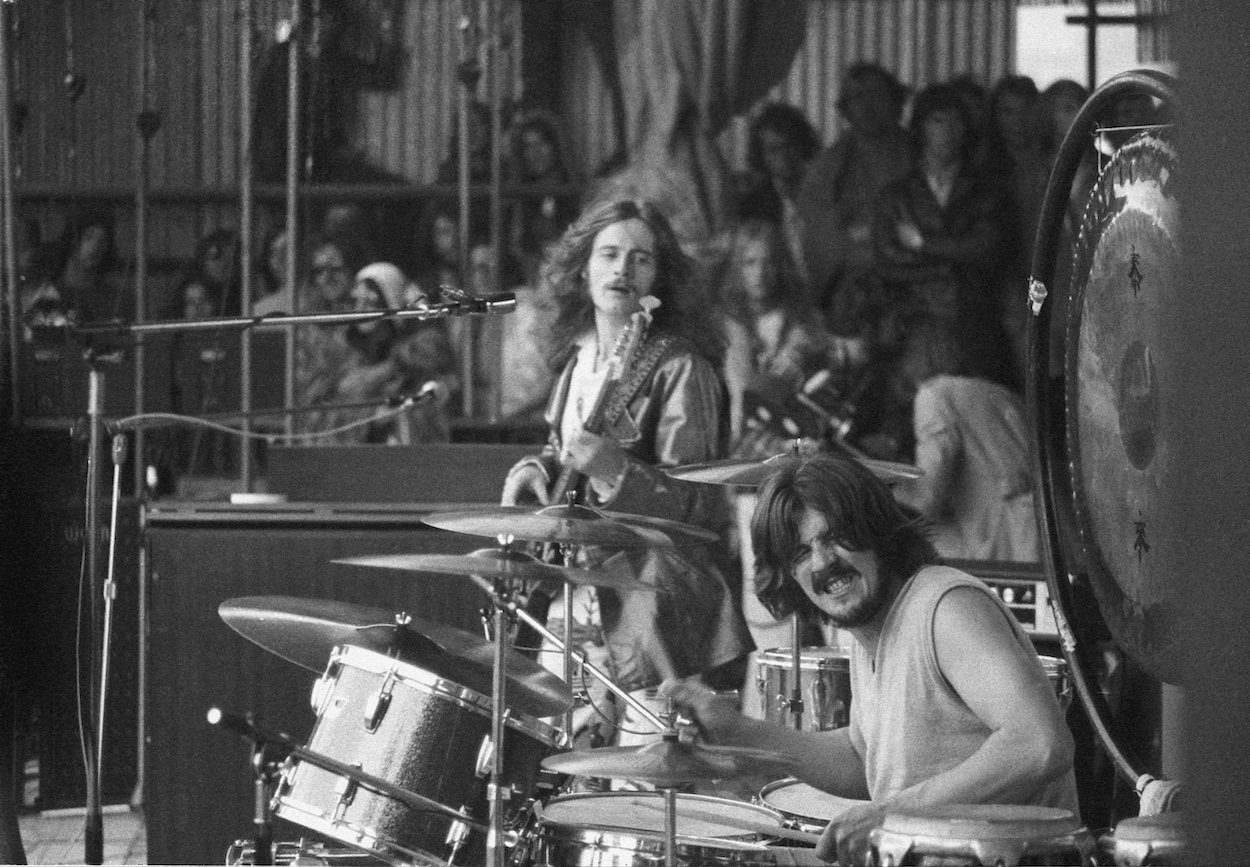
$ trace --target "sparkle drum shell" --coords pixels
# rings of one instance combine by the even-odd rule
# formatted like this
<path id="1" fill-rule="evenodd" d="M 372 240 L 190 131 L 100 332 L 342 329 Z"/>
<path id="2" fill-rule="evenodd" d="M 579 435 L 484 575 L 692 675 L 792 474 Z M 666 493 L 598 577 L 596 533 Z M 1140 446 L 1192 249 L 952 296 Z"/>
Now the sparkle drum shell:
<path id="1" fill-rule="evenodd" d="M 850 651 L 842 647 L 801 647 L 800 656 L 800 687 L 803 704 L 802 729 L 806 731 L 826 731 L 848 725 L 851 699 Z M 788 648 L 775 648 L 760 652 L 757 664 L 756 683 L 761 695 L 763 720 L 777 725 L 792 726 L 792 719 L 788 709 L 788 702 L 793 685 L 793 665 L 792 650 Z"/>
<path id="2" fill-rule="evenodd" d="M 317 717 L 307 748 L 455 810 L 463 810 L 483 824 L 488 824 L 489 743 L 492 706 L 490 698 L 412 665 L 360 647 L 337 647 L 311 696 Z M 274 814 L 326 836 L 392 860 L 421 864 L 482 863 L 485 858 L 485 834 L 441 814 L 417 810 L 390 796 L 301 760 L 285 770 L 274 798 Z M 514 823 L 526 810 L 525 798 L 535 790 L 542 760 L 562 745 L 562 735 L 542 721 L 507 710 L 505 715 L 504 784 L 512 790 L 512 800 L 506 804 L 505 824 Z M 454 831 L 463 841 L 455 846 L 447 842 Z"/>

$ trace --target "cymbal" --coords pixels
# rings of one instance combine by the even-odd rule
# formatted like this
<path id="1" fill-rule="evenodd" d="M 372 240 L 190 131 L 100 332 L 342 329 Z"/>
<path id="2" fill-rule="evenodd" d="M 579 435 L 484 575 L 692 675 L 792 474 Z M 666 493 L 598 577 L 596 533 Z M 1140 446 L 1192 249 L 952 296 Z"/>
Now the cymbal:
<path id="1" fill-rule="evenodd" d="M 527 541 L 629 548 L 646 547 L 670 547 L 674 544 L 672 535 L 684 535 L 694 539 L 706 539 L 707 531 L 679 522 L 621 513 L 608 513 L 583 505 L 552 505 L 535 510 L 527 507 L 501 506 L 469 511 L 438 513 L 424 517 L 424 523 L 440 528 L 462 533 L 492 537 L 507 535 Z"/>
<path id="2" fill-rule="evenodd" d="M 494 646 L 486 640 L 461 629 L 395 611 L 334 600 L 281 596 L 255 596 L 229 599 L 219 605 L 218 612 L 223 621 L 246 639 L 290 662 L 317 673 L 324 672 L 333 648 L 340 645 L 352 645 L 389 655 L 490 697 L 493 689 Z M 572 694 L 560 679 L 529 658 L 509 648 L 506 655 L 506 697 L 508 706 L 535 717 L 557 715 L 572 705 Z"/>
<path id="3" fill-rule="evenodd" d="M 618 569 L 604 568 L 594 571 L 545 563 L 527 553 L 496 548 L 478 550 L 467 555 L 423 554 L 374 555 L 339 559 L 331 562 L 341 564 L 385 568 L 415 573 L 437 573 L 496 578 L 508 578 L 526 581 L 542 581 L 613 588 L 620 590 L 656 590 L 654 586 L 637 580 L 632 574 Z"/>
<path id="4" fill-rule="evenodd" d="M 668 474 L 676 478 L 695 482 L 746 487 L 759 487 L 768 476 L 794 459 L 794 453 L 788 452 L 772 456 L 764 460 L 731 459 L 681 466 L 665 470 Z M 887 484 L 920 478 L 924 471 L 913 465 L 856 456 L 857 461 L 866 467 L 879 479 Z"/>
<path id="5" fill-rule="evenodd" d="M 697 782 L 708 782 L 748 775 L 787 775 L 797 770 L 797 761 L 772 751 L 750 748 L 684 743 L 672 735 L 665 735 L 662 740 L 639 747 L 608 747 L 568 752 L 547 757 L 542 762 L 543 766 L 556 772 L 584 776 L 639 780 L 665 787 Z"/>

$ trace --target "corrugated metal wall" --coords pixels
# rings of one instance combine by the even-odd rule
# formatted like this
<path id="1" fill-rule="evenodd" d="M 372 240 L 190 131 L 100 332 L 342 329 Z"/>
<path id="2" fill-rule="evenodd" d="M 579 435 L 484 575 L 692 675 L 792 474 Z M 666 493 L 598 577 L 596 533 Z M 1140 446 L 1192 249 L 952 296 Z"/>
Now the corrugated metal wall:
<path id="1" fill-rule="evenodd" d="M 856 60 L 871 60 L 893 70 L 905 84 L 917 88 L 962 73 L 971 73 L 987 85 L 1014 67 L 1015 0 L 808 0 L 807 40 L 786 80 L 773 89 L 771 97 L 801 107 L 828 142 L 839 132 L 840 123 L 835 106 L 843 69 Z M 591 168 L 616 146 L 611 121 L 611 105 L 606 101 L 600 74 L 580 37 L 569 40 L 565 64 L 569 70 L 564 111 L 570 118 L 581 115 L 582 121 L 570 124 L 576 150 L 588 156 Z M 721 141 L 731 165 L 742 165 L 745 156 L 746 120 L 738 119 Z"/>
<path id="2" fill-rule="evenodd" d="M 16 144 L 25 183 L 125 187 L 133 185 L 138 37 L 144 5 L 140 0 L 18 0 L 15 52 L 17 96 L 31 108 L 25 131 Z M 896 70 L 904 82 L 918 86 L 961 72 L 971 72 L 987 82 L 1011 68 L 1015 0 L 808 0 L 809 25 L 806 45 L 775 97 L 802 106 L 828 139 L 838 130 L 834 104 L 843 68 L 856 59 L 872 59 Z M 154 24 L 152 107 L 161 112 L 162 128 L 152 142 L 151 179 L 152 186 L 232 185 L 238 176 L 239 10 L 235 0 L 160 0 L 152 5 Z M 445 153 L 454 121 L 462 0 L 408 0 L 402 20 L 407 59 L 401 87 L 396 91 L 366 93 L 361 101 L 360 136 L 367 155 L 380 166 L 419 183 L 429 182 Z M 566 41 L 566 116 L 576 159 L 590 168 L 614 150 L 610 102 L 584 42 L 575 32 Z M 519 3 L 505 0 L 501 58 L 505 97 L 520 97 Z M 279 19 L 289 12 L 289 0 L 253 0 L 255 69 Z M 67 68 L 67 23 L 72 32 L 75 71 L 86 79 L 86 91 L 71 105 L 62 80 Z M 741 128 L 726 138 L 731 163 L 740 160 Z"/>

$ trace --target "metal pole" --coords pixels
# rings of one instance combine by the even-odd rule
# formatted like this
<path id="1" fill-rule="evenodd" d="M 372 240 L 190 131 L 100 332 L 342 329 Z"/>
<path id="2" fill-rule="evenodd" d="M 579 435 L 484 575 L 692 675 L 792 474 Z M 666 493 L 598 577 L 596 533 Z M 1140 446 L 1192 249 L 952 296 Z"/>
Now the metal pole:
<path id="1" fill-rule="evenodd" d="M 1097 11 L 1097 0 L 1086 0 L 1088 22 L 1086 26 L 1087 58 L 1087 86 L 1090 94 L 1097 88 L 1097 34 L 1098 30 Z"/>
<path id="2" fill-rule="evenodd" d="M 139 47 L 136 103 L 140 106 L 136 121 L 138 136 L 135 170 L 136 176 L 135 199 L 136 228 L 135 241 L 135 300 L 134 321 L 143 322 L 146 318 L 147 248 L 148 202 L 150 155 L 150 136 L 155 133 L 154 120 L 148 101 L 150 68 L 149 53 L 153 45 L 151 31 L 151 9 L 148 0 L 138 4 Z M 134 380 L 135 412 L 142 414 L 145 409 L 145 379 L 144 375 L 146 354 L 144 335 L 140 334 L 136 336 L 134 352 Z M 144 448 L 145 433 L 140 429 L 135 432 L 133 471 L 136 492 L 142 491 L 146 481 L 146 458 Z"/>
<path id="3" fill-rule="evenodd" d="M 240 197 L 241 203 L 239 236 L 240 250 L 240 312 L 245 315 L 251 311 L 252 299 L 252 239 L 254 218 L 252 156 L 252 35 L 253 17 L 252 0 L 239 0 L 240 9 L 239 116 L 240 141 L 239 152 Z M 251 330 L 245 329 L 241 335 L 241 363 L 240 408 L 243 416 L 241 426 L 243 436 L 240 442 L 240 478 L 243 489 L 249 492 L 253 489 L 251 443 L 249 435 L 251 430 L 250 412 L 252 405 L 252 351 Z"/>
<path id="4" fill-rule="evenodd" d="M 469 12 L 476 5 L 474 0 L 463 0 L 460 26 L 462 33 L 461 45 L 460 80 L 461 86 L 458 91 L 457 177 L 459 212 L 459 289 L 467 293 L 471 290 L 469 278 L 469 236 L 471 221 L 469 146 L 469 95 L 477 80 L 476 40 L 473 36 L 477 26 Z M 462 347 L 462 413 L 467 418 L 473 418 L 475 408 L 476 348 L 476 328 L 472 322 L 466 322 L 463 328 Z"/>
<path id="5" fill-rule="evenodd" d="M 500 51 L 502 28 L 501 0 L 487 0 L 489 31 L 487 37 L 491 107 L 491 170 L 489 200 L 492 270 L 496 283 L 489 291 L 500 291 L 499 280 L 502 275 L 502 199 L 501 195 L 503 130 L 502 115 L 503 86 Z M 490 422 L 497 423 L 501 414 L 502 402 L 502 335 L 504 322 L 491 323 L 489 331 L 491 368 L 494 382 L 488 412 Z"/>
<path id="6" fill-rule="evenodd" d="M 3 191 L 3 228 L 4 270 L 9 326 L 0 339 L 8 342 L 8 371 L 10 391 L 10 417 L 14 428 L 20 427 L 22 420 L 20 397 L 20 302 L 15 250 L 14 174 L 12 146 L 12 100 L 9 64 L 9 3 L 0 3 L 0 155 Z"/>
<path id="7" fill-rule="evenodd" d="M 288 72 L 286 191 L 285 225 L 287 241 L 284 282 L 293 313 L 301 311 L 295 283 L 297 263 L 298 236 L 297 229 L 297 186 L 299 178 L 299 107 L 300 93 L 299 80 L 302 31 L 301 0 L 291 0 L 291 31 L 289 39 Z M 288 333 L 286 346 L 285 393 L 285 406 L 293 406 L 295 399 L 295 369 L 294 334 Z M 285 428 L 288 438 L 293 432 L 294 417 L 288 414 L 285 419 Z"/>

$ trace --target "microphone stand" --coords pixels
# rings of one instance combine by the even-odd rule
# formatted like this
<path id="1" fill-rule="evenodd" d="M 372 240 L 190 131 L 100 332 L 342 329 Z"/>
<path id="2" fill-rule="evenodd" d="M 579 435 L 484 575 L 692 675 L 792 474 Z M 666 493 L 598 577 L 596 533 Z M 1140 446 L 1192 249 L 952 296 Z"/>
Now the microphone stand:
<path id="1" fill-rule="evenodd" d="M 97 640 L 99 601 L 97 594 L 99 509 L 98 504 L 99 473 L 98 458 L 103 435 L 103 413 L 105 380 L 102 355 L 91 347 L 87 352 L 90 364 L 87 415 L 89 430 L 85 514 L 85 539 L 87 568 L 86 583 L 90 601 L 89 608 L 90 661 L 89 677 L 93 679 L 97 670 L 104 670 Z M 88 688 L 87 719 L 84 725 L 84 768 L 86 795 L 86 811 L 84 833 L 84 863 L 95 865 L 103 864 L 103 826 L 100 776 L 103 769 L 98 757 L 102 744 L 95 739 L 97 730 L 93 725 L 97 710 L 93 684 Z M 99 729 L 103 727 L 103 703 L 99 707 Z"/>

